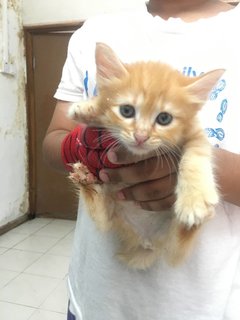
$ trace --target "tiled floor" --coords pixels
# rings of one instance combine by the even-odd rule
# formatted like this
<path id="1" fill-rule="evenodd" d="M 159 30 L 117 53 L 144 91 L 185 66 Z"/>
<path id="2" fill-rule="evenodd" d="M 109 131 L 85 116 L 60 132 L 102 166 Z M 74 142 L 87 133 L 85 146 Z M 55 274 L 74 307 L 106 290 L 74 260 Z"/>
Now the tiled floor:
<path id="1" fill-rule="evenodd" d="M 66 220 L 38 218 L 29 221 L 1 236 L 0 237 L 0 319 L 5 320 L 66 320 L 67 301 L 66 276 L 67 275 L 75 222 Z"/>

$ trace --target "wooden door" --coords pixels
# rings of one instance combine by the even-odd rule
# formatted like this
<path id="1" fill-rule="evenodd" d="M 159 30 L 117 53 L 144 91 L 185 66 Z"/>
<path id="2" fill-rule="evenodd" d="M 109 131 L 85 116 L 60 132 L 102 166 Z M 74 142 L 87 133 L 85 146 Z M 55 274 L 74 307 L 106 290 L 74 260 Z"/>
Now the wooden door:
<path id="1" fill-rule="evenodd" d="M 65 175 L 55 171 L 47 166 L 42 159 L 42 142 L 53 113 L 56 101 L 53 97 L 61 77 L 61 73 L 66 56 L 68 43 L 73 31 L 48 32 L 32 33 L 26 37 L 27 41 L 31 45 L 27 45 L 27 53 L 28 83 L 27 87 L 28 93 L 28 108 L 29 136 L 30 150 L 29 154 L 30 182 L 30 210 L 33 215 L 41 215 L 45 216 L 69 219 L 75 219 L 77 210 L 78 199 L 75 191 Z"/>

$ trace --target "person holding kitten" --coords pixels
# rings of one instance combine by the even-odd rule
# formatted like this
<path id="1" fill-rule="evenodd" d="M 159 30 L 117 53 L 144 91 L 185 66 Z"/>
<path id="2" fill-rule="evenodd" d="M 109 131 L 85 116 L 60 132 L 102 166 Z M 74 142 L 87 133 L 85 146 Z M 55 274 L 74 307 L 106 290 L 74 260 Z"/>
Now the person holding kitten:
<path id="1" fill-rule="evenodd" d="M 76 122 L 67 117 L 68 110 L 72 103 L 87 99 L 97 95 L 96 78 L 95 51 L 96 43 L 105 43 L 113 48 L 120 60 L 128 64 L 137 61 L 160 61 L 168 64 L 188 77 L 197 77 L 215 69 L 225 69 L 224 74 L 209 95 L 208 100 L 199 114 L 201 123 L 213 148 L 216 179 L 221 197 L 220 203 L 215 206 L 215 216 L 203 225 L 191 253 L 183 263 L 173 267 L 161 259 L 145 270 L 132 269 L 119 261 L 115 255 L 118 242 L 113 232 L 100 233 L 86 211 L 85 205 L 80 202 L 73 251 L 68 280 L 70 300 L 68 320 L 96 320 L 111 319 L 115 320 L 136 319 L 163 320 L 240 320 L 239 300 L 240 296 L 240 148 L 238 140 L 240 93 L 239 95 L 240 72 L 239 51 L 236 40 L 240 22 L 240 6 L 233 7 L 221 1 L 193 0 L 150 0 L 147 5 L 132 12 L 100 16 L 89 19 L 71 38 L 61 81 L 55 96 L 58 100 L 54 114 L 44 140 L 43 149 L 45 159 L 52 166 L 63 171 L 73 162 L 84 161 L 78 151 L 82 139 L 91 152 L 92 132 L 83 127 L 76 126 Z M 107 150 L 107 157 L 102 165 L 97 165 L 94 151 L 85 164 L 91 163 L 91 171 L 102 184 L 125 184 L 129 186 L 118 191 L 116 197 L 123 202 L 136 203 L 138 207 L 149 212 L 161 212 L 174 206 L 176 199 L 175 190 L 178 178 L 178 159 L 169 153 L 160 158 L 153 156 L 145 160 L 125 150 L 109 148 L 107 143 L 96 147 L 101 152 Z"/>

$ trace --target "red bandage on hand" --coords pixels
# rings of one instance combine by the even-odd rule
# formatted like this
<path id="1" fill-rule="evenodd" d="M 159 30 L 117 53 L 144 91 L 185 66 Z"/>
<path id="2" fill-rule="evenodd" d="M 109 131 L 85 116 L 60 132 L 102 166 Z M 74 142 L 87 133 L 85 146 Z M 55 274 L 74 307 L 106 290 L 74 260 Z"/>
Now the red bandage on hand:
<path id="1" fill-rule="evenodd" d="M 62 143 L 61 152 L 62 158 L 66 168 L 68 171 L 72 171 L 72 164 L 80 161 L 82 163 L 87 166 L 87 167 L 92 174 L 98 178 L 99 176 L 99 171 L 104 168 L 115 168 L 120 167 L 120 165 L 114 164 L 109 161 L 106 154 L 110 147 L 114 145 L 116 141 L 110 135 L 107 130 L 101 129 L 99 128 L 87 127 L 84 125 L 77 127 L 66 136 Z"/>

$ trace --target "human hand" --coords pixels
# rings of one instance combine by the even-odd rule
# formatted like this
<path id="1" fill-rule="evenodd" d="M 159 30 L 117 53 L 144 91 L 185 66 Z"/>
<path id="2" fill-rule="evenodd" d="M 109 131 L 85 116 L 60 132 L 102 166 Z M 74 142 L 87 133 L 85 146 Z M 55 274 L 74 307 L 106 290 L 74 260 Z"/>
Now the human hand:
<path id="1" fill-rule="evenodd" d="M 120 200 L 128 200 L 135 201 L 143 209 L 151 211 L 159 211 L 171 208 L 175 201 L 175 188 L 177 180 L 177 173 L 179 157 L 174 154 L 165 153 L 157 157 L 153 156 L 147 159 L 141 159 L 130 154 L 125 150 L 121 149 L 117 150 L 110 150 L 108 153 L 108 158 L 112 163 L 125 164 L 130 164 L 130 165 L 112 169 L 104 169 L 100 171 L 99 176 L 102 181 L 108 183 L 121 183 L 128 184 L 130 187 L 125 188 L 117 193 L 117 198 Z"/>
<path id="2" fill-rule="evenodd" d="M 62 159 L 68 171 L 73 171 L 74 164 L 80 162 L 82 166 L 81 168 L 84 172 L 87 170 L 94 176 L 98 179 L 98 173 L 100 169 L 105 168 L 115 168 L 120 166 L 118 164 L 114 164 L 109 161 L 106 155 L 107 151 L 115 142 L 115 141 L 109 134 L 106 130 L 100 128 L 92 127 L 88 127 L 84 124 L 80 124 L 72 130 L 65 138 L 62 143 L 61 150 Z M 75 165 L 75 170 L 80 171 L 77 168 Z"/>

